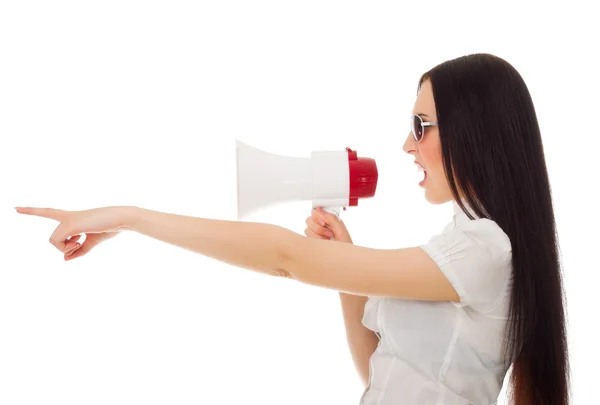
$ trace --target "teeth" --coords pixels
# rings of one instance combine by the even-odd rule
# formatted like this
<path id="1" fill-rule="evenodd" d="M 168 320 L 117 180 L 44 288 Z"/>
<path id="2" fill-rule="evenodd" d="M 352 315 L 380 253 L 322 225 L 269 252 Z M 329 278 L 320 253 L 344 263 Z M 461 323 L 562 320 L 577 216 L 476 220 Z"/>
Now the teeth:
<path id="1" fill-rule="evenodd" d="M 423 168 L 423 167 L 418 164 L 417 165 L 418 169 L 418 173 L 422 174 L 422 179 L 420 175 L 420 182 L 421 182 L 425 179 L 426 175 L 426 171 Z"/>

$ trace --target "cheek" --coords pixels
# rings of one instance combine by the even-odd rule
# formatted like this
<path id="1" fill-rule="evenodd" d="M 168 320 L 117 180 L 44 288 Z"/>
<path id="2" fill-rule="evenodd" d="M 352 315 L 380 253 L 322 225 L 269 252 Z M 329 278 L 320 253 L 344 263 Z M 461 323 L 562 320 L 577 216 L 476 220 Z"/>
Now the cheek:
<path id="1" fill-rule="evenodd" d="M 431 183 L 435 184 L 437 188 L 437 186 L 442 186 L 446 183 L 445 180 L 445 174 L 443 168 L 440 149 L 435 145 L 430 144 L 428 145 L 423 145 L 424 147 L 420 148 L 419 153 L 423 161 L 427 168 L 428 177 L 431 179 Z"/>
<path id="2" fill-rule="evenodd" d="M 428 170 L 435 174 L 438 173 L 442 165 L 440 150 L 434 146 L 427 146 L 423 145 L 426 147 L 420 148 L 419 153 L 422 159 Z"/>

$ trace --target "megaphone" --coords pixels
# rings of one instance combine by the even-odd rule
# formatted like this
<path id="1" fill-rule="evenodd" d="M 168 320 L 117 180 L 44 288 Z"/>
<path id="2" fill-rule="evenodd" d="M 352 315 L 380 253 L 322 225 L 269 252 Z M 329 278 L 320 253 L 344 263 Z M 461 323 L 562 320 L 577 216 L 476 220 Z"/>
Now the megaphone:
<path id="1" fill-rule="evenodd" d="M 312 208 L 319 207 L 340 217 L 341 210 L 349 206 L 358 206 L 358 199 L 374 197 L 379 176 L 375 160 L 371 158 L 358 157 L 357 152 L 350 149 L 335 151 L 313 151 L 310 157 L 305 158 L 279 155 L 260 150 L 236 140 L 237 182 L 237 203 L 238 219 L 242 219 L 259 210 L 280 203 L 294 201 L 312 201 Z"/>

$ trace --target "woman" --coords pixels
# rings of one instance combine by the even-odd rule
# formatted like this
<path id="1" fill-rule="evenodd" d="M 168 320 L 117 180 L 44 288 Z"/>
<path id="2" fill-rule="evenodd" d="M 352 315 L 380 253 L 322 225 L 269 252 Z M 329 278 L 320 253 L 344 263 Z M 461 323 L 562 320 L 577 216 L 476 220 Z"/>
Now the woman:
<path id="1" fill-rule="evenodd" d="M 528 89 L 517 71 L 508 62 L 488 54 L 474 54 L 441 63 L 422 76 L 411 120 L 412 127 L 403 148 L 424 170 L 425 199 L 434 205 L 452 201 L 455 215 L 442 231 L 420 246 L 392 249 L 372 249 L 353 245 L 343 222 L 318 208 L 307 220 L 306 238 L 282 227 L 265 224 L 187 217 L 128 206 L 72 211 L 43 208 L 18 208 L 18 212 L 55 219 L 60 223 L 49 240 L 69 260 L 86 255 L 95 245 L 118 234 L 122 230 L 131 230 L 239 267 L 340 291 L 348 340 L 358 371 L 366 385 L 361 404 L 495 404 L 505 376 L 511 364 L 512 402 L 517 405 L 569 404 L 569 373 L 565 326 L 564 303 L 551 194 L 537 118 Z M 76 242 L 84 231 L 88 236 L 83 244 Z"/>

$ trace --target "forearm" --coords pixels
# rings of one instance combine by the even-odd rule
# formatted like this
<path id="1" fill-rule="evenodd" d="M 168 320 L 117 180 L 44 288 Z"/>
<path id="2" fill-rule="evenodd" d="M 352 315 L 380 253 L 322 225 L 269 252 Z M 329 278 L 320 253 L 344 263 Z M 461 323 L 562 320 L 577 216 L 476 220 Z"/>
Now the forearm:
<path id="1" fill-rule="evenodd" d="M 124 228 L 153 238 L 212 258 L 235 266 L 271 275 L 289 277 L 288 273 L 282 269 L 284 244 L 294 233 L 287 229 L 269 224 L 209 219 L 172 214 L 136 207 L 126 207 L 127 211 L 124 221 Z"/>
<path id="2" fill-rule="evenodd" d="M 375 333 L 362 324 L 362 319 L 364 315 L 364 307 L 368 298 L 365 296 L 354 295 L 340 292 L 340 298 L 343 314 L 347 340 L 352 357 L 360 378 L 364 385 L 367 385 L 369 378 L 369 361 L 379 342 L 379 339 Z"/>

